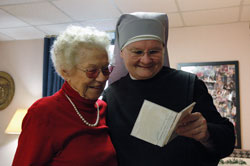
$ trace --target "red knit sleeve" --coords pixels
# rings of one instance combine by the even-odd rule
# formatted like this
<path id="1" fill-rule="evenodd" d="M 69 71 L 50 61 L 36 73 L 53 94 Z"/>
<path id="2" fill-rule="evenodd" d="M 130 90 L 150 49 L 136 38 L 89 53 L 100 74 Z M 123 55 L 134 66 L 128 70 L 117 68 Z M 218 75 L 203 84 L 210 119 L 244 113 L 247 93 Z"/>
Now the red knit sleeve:
<path id="1" fill-rule="evenodd" d="M 51 160 L 53 155 L 53 146 L 52 142 L 53 134 L 50 127 L 49 128 L 50 122 L 49 117 L 43 114 L 42 110 L 36 109 L 38 108 L 34 106 L 30 106 L 32 107 L 28 110 L 28 112 L 23 121 L 22 126 L 22 131 L 19 137 L 17 150 L 13 161 L 13 166 L 43 166 Z"/>

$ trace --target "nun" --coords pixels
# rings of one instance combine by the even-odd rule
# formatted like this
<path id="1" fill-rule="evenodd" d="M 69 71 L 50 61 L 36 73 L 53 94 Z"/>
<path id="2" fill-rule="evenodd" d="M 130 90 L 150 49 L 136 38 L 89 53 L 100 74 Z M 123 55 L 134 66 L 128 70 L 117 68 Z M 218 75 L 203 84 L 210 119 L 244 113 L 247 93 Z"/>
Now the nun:
<path id="1" fill-rule="evenodd" d="M 116 27 L 116 35 L 113 61 L 114 68 L 109 78 L 109 87 L 104 91 L 103 100 L 107 102 L 108 106 L 107 111 L 107 122 L 109 129 L 112 142 L 116 150 L 118 159 L 120 166 L 164 166 L 168 165 L 173 166 L 181 166 L 186 165 L 199 166 L 206 165 L 213 166 L 217 165 L 220 159 L 229 155 L 234 150 L 235 139 L 234 126 L 227 118 L 221 117 L 213 103 L 213 100 L 206 87 L 203 81 L 199 79 L 193 74 L 170 68 L 167 48 L 168 32 L 168 16 L 164 13 L 160 13 L 136 12 L 138 13 L 124 14 L 119 18 Z M 178 112 L 190 104 L 196 102 L 193 112 L 184 118 L 175 130 L 177 137 L 164 146 L 160 147 L 137 138 L 131 135 L 132 130 L 144 100 L 147 100 Z M 152 121 L 156 123 L 160 120 L 156 118 Z"/>

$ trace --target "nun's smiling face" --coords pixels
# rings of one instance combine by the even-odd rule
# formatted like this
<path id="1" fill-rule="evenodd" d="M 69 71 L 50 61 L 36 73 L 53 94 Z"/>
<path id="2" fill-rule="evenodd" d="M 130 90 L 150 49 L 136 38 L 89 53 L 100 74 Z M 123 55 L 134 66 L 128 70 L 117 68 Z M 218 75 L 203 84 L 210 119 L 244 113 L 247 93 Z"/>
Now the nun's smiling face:
<path id="1" fill-rule="evenodd" d="M 143 41 L 138 41 L 131 43 L 124 48 L 121 52 L 121 56 L 123 59 L 126 67 L 131 76 L 138 80 L 143 80 L 151 78 L 157 74 L 161 69 L 163 65 L 164 57 L 164 52 L 163 45 L 160 41 L 154 40 L 141 40 Z"/>

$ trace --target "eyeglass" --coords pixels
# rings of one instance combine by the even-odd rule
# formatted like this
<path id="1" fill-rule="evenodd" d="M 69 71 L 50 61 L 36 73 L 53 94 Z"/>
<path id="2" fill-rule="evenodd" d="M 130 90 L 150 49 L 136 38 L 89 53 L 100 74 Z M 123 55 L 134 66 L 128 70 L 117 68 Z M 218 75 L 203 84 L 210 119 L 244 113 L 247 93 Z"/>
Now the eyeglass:
<path id="1" fill-rule="evenodd" d="M 99 68 L 87 69 L 76 68 L 86 73 L 86 76 L 89 78 L 94 78 L 98 77 L 98 76 L 101 70 L 104 76 L 109 76 L 112 71 L 114 66 L 110 65 L 109 65 L 105 67 L 104 67 L 97 69 Z"/>
<path id="2" fill-rule="evenodd" d="M 132 57 L 139 57 L 137 58 L 144 56 L 144 54 L 148 53 L 146 54 L 149 55 L 149 56 L 155 58 L 153 57 L 158 57 L 162 55 L 162 51 L 164 50 L 160 49 L 154 49 L 146 51 L 141 50 L 137 49 L 132 49 L 130 50 L 128 49 Z"/>

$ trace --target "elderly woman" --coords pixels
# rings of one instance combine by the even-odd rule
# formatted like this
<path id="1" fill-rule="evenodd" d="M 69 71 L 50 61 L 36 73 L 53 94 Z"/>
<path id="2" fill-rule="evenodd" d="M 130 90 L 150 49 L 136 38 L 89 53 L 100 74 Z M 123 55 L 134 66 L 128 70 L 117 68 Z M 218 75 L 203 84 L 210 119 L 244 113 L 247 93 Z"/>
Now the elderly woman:
<path id="1" fill-rule="evenodd" d="M 62 87 L 58 92 L 51 96 L 42 98 L 37 101 L 29 108 L 28 112 L 23 121 L 22 128 L 22 132 L 20 136 L 16 153 L 13 162 L 13 166 L 92 166 L 117 166 L 116 154 L 108 134 L 108 127 L 106 126 L 105 115 L 106 103 L 98 99 L 104 88 L 110 73 L 109 66 L 109 60 L 107 50 L 109 43 L 109 39 L 106 33 L 97 30 L 93 28 L 84 28 L 75 26 L 71 26 L 64 31 L 55 41 L 51 51 L 54 66 L 57 72 L 65 81 Z"/>

